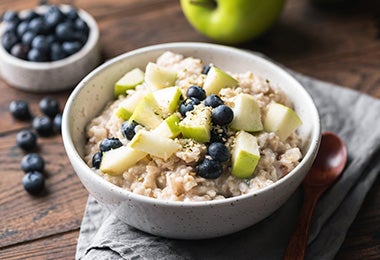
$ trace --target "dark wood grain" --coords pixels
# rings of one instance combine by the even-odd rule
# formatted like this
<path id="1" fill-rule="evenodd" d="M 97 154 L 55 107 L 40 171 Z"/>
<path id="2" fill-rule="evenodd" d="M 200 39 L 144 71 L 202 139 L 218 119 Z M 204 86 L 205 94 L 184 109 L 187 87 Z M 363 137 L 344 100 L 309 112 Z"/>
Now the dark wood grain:
<path id="1" fill-rule="evenodd" d="M 60 135 L 38 139 L 38 151 L 46 160 L 46 193 L 38 197 L 32 197 L 24 191 L 21 184 L 22 173 L 19 162 L 25 153 L 15 146 L 15 136 L 19 130 L 31 127 L 30 122 L 21 122 L 13 119 L 8 112 L 9 102 L 16 99 L 28 100 L 34 115 L 39 115 L 38 102 L 45 94 L 33 94 L 17 90 L 8 86 L 0 77 L 0 246 L 0 259 L 73 259 L 81 221 L 88 194 L 76 176 L 65 154 Z M 380 98 L 380 2 L 368 0 L 358 1 L 349 1 L 343 6 L 335 8 L 323 8 L 310 4 L 310 1 L 288 0 L 281 16 L 273 28 L 260 38 L 235 47 L 258 51 L 296 71 Z M 54 0 L 53 3 L 70 3 L 87 11 L 94 16 L 99 25 L 103 58 L 105 60 L 136 48 L 159 43 L 179 41 L 213 42 L 194 30 L 185 19 L 178 0 L 131 0 L 127 1 L 113 0 L 70 0 L 62 1 Z M 367 197 L 344 242 L 335 259 L 378 259 L 380 255 L 380 180 L 377 180 Z M 39 1 L 13 0 L 1 0 L 0 5 L 0 13 L 8 9 L 20 10 L 34 7 Z M 70 91 L 49 94 L 59 99 L 62 110 Z"/>

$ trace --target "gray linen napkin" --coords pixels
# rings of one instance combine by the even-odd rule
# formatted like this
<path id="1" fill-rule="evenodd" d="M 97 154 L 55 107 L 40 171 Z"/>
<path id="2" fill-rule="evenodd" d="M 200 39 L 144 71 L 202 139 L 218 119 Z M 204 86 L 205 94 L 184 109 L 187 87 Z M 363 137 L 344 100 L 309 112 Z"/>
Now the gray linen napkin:
<path id="1" fill-rule="evenodd" d="M 355 217 L 380 170 L 380 100 L 371 97 L 363 94 L 304 76 L 296 73 L 292 74 L 304 85 L 314 99 L 321 117 L 323 130 L 333 131 L 342 137 L 346 144 L 349 158 L 344 174 L 334 186 L 326 192 L 318 204 L 313 216 L 309 238 L 306 259 L 333 259 L 344 240 L 347 231 Z M 227 236 L 214 239 L 191 241 L 165 239 L 149 235 L 124 224 L 100 205 L 90 195 L 82 224 L 78 241 L 76 259 L 236 259 L 281 259 L 284 253 L 301 207 L 303 196 L 299 188 L 284 205 L 273 214 L 258 224 L 240 232 Z"/>

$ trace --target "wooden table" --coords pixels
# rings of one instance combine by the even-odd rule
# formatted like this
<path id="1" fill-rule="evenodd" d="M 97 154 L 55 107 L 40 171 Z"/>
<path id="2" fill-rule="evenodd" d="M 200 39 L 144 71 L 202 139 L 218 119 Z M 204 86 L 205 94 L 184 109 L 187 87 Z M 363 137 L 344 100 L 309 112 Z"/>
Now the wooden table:
<path id="1" fill-rule="evenodd" d="M 0 80 L 0 255 L 0 259 L 74 259 L 76 243 L 88 193 L 82 186 L 70 165 L 65 153 L 60 135 L 39 139 L 39 152 L 46 160 L 46 194 L 37 198 L 29 196 L 23 189 L 21 182 L 23 174 L 20 168 L 20 161 L 24 153 L 15 145 L 15 137 L 18 131 L 24 128 L 29 128 L 30 124 L 16 121 L 10 116 L 8 109 L 9 101 L 17 99 L 24 99 L 30 102 L 34 114 L 40 113 L 37 107 L 38 102 L 45 94 L 40 95 L 22 92 L 8 86 L 4 81 Z M 275 27 L 262 38 L 238 47 L 262 52 L 277 61 L 301 73 L 366 93 L 380 99 L 380 43 L 379 39 L 380 19 L 380 4 L 375 1 L 353 1 L 353 6 L 333 9 L 317 8 L 306 1 L 289 0 L 281 17 Z M 153 44 L 177 41 L 189 41 L 212 42 L 193 30 L 182 14 L 178 0 L 131 0 L 127 1 L 113 0 L 78 0 L 70 2 L 92 14 L 98 22 L 101 33 L 101 42 L 104 60 L 134 49 Z M 380 182 L 379 179 L 369 193 L 338 254 L 336 259 L 375 259 L 380 257 Z M 39 1 L 13 0 L 1 0 L 0 5 L 1 12 L 8 9 L 19 10 L 32 7 Z M 70 91 L 52 95 L 59 98 L 62 109 Z"/>

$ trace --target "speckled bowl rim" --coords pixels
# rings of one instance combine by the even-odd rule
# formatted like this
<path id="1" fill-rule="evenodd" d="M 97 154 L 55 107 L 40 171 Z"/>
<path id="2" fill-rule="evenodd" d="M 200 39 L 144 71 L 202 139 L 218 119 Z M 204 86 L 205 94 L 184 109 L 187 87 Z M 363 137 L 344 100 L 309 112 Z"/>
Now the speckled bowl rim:
<path id="1" fill-rule="evenodd" d="M 63 59 L 55 61 L 45 62 L 36 62 L 28 61 L 17 58 L 13 56 L 5 50 L 2 44 L 0 44 L 0 57 L 9 64 L 34 71 L 44 71 L 52 69 L 55 69 L 67 66 L 81 59 L 89 53 L 97 44 L 99 40 L 99 35 L 100 35 L 98 26 L 94 18 L 87 12 L 82 9 L 78 9 L 78 15 L 86 22 L 90 29 L 90 32 L 86 44 L 77 52 Z M 20 16 L 24 13 L 29 10 L 34 10 L 37 12 L 41 12 L 45 11 L 48 7 L 48 5 L 42 5 L 35 8 L 20 11 Z M 58 6 L 63 10 L 67 10 L 70 8 L 76 8 L 69 5 L 62 4 Z M 0 25 L 0 42 L 4 31 L 4 25 L 2 22 Z"/>
<path id="2" fill-rule="evenodd" d="M 101 65 L 86 76 L 77 86 L 73 91 L 68 99 L 63 113 L 62 124 L 62 137 L 66 151 L 71 154 L 70 159 L 75 161 L 80 167 L 83 172 L 91 178 L 95 178 L 96 182 L 102 185 L 110 191 L 117 193 L 127 199 L 132 199 L 138 202 L 142 202 L 156 206 L 160 205 L 170 207 L 201 207 L 220 206 L 247 199 L 268 192 L 268 190 L 272 190 L 286 182 L 299 172 L 301 168 L 311 160 L 314 160 L 320 144 L 321 136 L 321 128 L 319 114 L 314 102 L 310 95 L 302 85 L 291 75 L 281 67 L 268 60 L 256 55 L 251 52 L 246 51 L 232 47 L 217 44 L 193 42 L 173 42 L 154 45 L 144 47 L 122 54 L 111 59 Z M 69 113 L 76 97 L 86 85 L 87 81 L 94 77 L 110 65 L 133 56 L 139 55 L 148 52 L 163 50 L 173 47 L 178 47 L 195 48 L 199 47 L 216 48 L 229 52 L 242 53 L 245 55 L 252 55 L 262 63 L 281 74 L 285 77 L 301 86 L 298 90 L 303 92 L 302 95 L 307 98 L 313 110 L 309 111 L 314 120 L 315 127 L 312 130 L 309 142 L 310 146 L 299 165 L 288 174 L 274 183 L 258 190 L 250 193 L 218 200 L 204 201 L 175 201 L 163 200 L 149 197 L 131 192 L 109 182 L 93 171 L 85 162 L 79 154 L 76 149 L 70 134 Z"/>

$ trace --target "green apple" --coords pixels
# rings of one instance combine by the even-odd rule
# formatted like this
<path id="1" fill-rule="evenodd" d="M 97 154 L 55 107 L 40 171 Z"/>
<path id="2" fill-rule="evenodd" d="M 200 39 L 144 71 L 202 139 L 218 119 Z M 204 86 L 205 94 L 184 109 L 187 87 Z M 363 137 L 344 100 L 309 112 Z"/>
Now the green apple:
<path id="1" fill-rule="evenodd" d="M 232 154 L 231 158 L 232 162 L 232 175 L 233 175 L 239 178 L 250 178 L 252 175 L 260 159 L 260 153 L 259 148 L 256 137 L 249 133 L 244 131 L 239 131 L 237 134 L 231 154 Z"/>
<path id="2" fill-rule="evenodd" d="M 142 129 L 142 130 L 138 131 L 129 144 L 131 148 L 135 149 L 163 159 L 166 160 L 175 152 L 181 148 L 180 144 L 169 138 L 161 136 L 156 133 Z"/>
<path id="3" fill-rule="evenodd" d="M 153 92 L 153 95 L 156 100 L 158 104 L 162 109 L 164 111 L 169 114 L 170 114 L 177 110 L 177 108 L 180 102 L 181 96 L 182 98 L 182 93 L 179 87 L 175 86 L 171 87 L 169 87 L 157 90 Z"/>
<path id="4" fill-rule="evenodd" d="M 179 126 L 180 119 L 179 118 L 176 114 L 172 114 L 163 121 L 158 127 L 153 130 L 154 133 L 160 136 L 170 138 L 174 138 L 178 136 L 181 132 Z"/>
<path id="5" fill-rule="evenodd" d="M 116 98 L 120 95 L 126 95 L 126 91 L 130 89 L 135 89 L 136 86 L 144 82 L 144 72 L 138 68 L 135 68 L 127 73 L 115 83 L 114 88 L 114 94 Z"/>
<path id="6" fill-rule="evenodd" d="M 235 130 L 244 130 L 250 132 L 263 131 L 263 126 L 261 118 L 261 112 L 259 106 L 252 95 L 242 93 L 237 95 L 234 101 L 234 108 L 233 106 L 234 117 L 230 125 L 231 128 Z"/>
<path id="7" fill-rule="evenodd" d="M 264 127 L 266 131 L 275 133 L 279 136 L 282 141 L 286 140 L 288 136 L 300 126 L 303 124 L 297 113 L 292 109 L 284 105 L 274 102 L 269 104 L 267 110 L 266 115 L 264 121 Z"/>
<path id="8" fill-rule="evenodd" d="M 134 121 L 143 126 L 148 128 L 149 129 L 154 129 L 161 124 L 163 120 L 164 114 L 154 97 L 152 93 L 148 93 L 150 94 L 145 95 L 142 99 L 137 105 L 133 113 L 130 117 L 129 120 L 130 122 Z"/>
<path id="9" fill-rule="evenodd" d="M 100 169 L 101 171 L 110 175 L 116 176 L 121 174 L 129 168 L 145 157 L 147 153 L 140 151 L 134 149 L 128 146 L 121 146 L 121 147 L 104 152 L 102 158 Z"/>
<path id="10" fill-rule="evenodd" d="M 212 66 L 206 76 L 203 87 L 206 92 L 207 95 L 216 94 L 218 94 L 221 89 L 223 88 L 232 87 L 238 84 L 238 81 L 230 75 L 224 71 L 214 66 Z"/>
<path id="11" fill-rule="evenodd" d="M 197 30 L 210 38 L 222 43 L 233 44 L 245 42 L 254 38 L 260 35 L 269 29 L 277 19 L 281 12 L 284 4 L 284 0 L 181 0 L 181 6 L 184 14 L 192 26 Z"/>
<path id="12" fill-rule="evenodd" d="M 133 113 L 136 108 L 138 104 L 148 93 L 148 92 L 141 91 L 137 91 L 130 94 L 120 103 L 118 108 L 116 111 L 116 115 L 120 118 L 124 120 L 128 120 Z"/>
<path id="13" fill-rule="evenodd" d="M 179 123 L 179 127 L 184 138 L 190 138 L 202 143 L 210 142 L 211 118 L 211 111 L 210 107 L 196 106 L 195 109 L 187 113 L 186 117 Z"/>
<path id="14" fill-rule="evenodd" d="M 174 86 L 177 78 L 177 74 L 176 71 L 160 66 L 155 63 L 151 62 L 149 62 L 146 67 L 145 72 L 145 80 L 148 85 L 151 89 L 152 91 L 158 89 Z"/>

